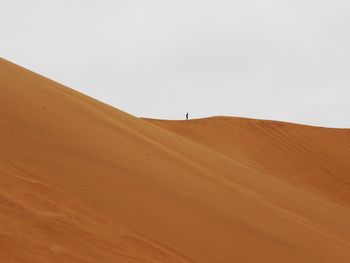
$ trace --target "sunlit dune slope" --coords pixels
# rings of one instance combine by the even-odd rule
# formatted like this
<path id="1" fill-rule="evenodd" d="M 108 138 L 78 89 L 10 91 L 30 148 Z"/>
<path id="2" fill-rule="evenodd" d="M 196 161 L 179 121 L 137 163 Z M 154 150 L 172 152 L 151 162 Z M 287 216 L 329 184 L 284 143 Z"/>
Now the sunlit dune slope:
<path id="1" fill-rule="evenodd" d="M 181 122 L 142 120 L 115 109 L 8 62 L 0 59 L 0 188 L 0 262 L 121 262 L 350 262 L 349 163 L 349 136 L 347 130 L 333 130 L 243 119 L 219 118 Z"/>
<path id="2" fill-rule="evenodd" d="M 74 197 L 60 193 L 36 180 L 34 176 L 23 170 L 7 165 L 11 162 L 1 162 L 0 171 L 1 178 L 0 211 L 0 256 L 1 262 L 163 262 L 169 259 L 181 262 L 168 251 L 158 244 L 146 238 L 102 218 L 90 210 L 84 209 L 75 201 Z"/>
<path id="3" fill-rule="evenodd" d="M 212 118 L 184 121 L 171 121 L 149 120 L 151 122 L 223 154 L 228 157 L 253 165 L 256 169 L 302 188 L 328 197 L 345 205 L 350 205 L 350 129 L 335 129 L 315 127 L 281 122 L 225 117 L 212 117 Z"/>

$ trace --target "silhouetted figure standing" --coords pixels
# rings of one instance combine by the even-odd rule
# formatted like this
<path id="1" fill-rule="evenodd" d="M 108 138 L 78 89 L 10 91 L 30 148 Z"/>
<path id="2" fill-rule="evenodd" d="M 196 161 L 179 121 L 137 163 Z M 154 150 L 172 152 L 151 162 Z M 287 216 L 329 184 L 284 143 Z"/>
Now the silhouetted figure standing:
<path id="1" fill-rule="evenodd" d="M 189 113 L 187 111 L 186 115 L 186 119 L 187 121 L 189 117 Z"/>

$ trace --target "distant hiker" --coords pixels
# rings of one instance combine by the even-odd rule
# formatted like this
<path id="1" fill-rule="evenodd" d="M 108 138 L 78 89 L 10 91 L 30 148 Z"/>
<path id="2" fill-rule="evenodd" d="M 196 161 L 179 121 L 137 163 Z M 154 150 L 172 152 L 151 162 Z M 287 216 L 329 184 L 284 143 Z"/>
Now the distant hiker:
<path id="1" fill-rule="evenodd" d="M 187 121 L 189 117 L 189 113 L 187 111 L 186 115 L 186 119 Z"/>

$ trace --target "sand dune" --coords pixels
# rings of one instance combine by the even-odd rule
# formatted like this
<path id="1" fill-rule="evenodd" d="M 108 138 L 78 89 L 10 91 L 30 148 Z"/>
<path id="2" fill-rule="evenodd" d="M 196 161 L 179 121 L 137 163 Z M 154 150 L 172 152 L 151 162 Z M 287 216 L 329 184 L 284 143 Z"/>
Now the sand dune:
<path id="1" fill-rule="evenodd" d="M 221 117 L 187 121 L 165 121 L 140 119 L 106 105 L 20 67 L 0 59 L 0 189 L 0 262 L 350 262 L 350 163 L 350 130 L 318 128 L 277 122 Z"/>

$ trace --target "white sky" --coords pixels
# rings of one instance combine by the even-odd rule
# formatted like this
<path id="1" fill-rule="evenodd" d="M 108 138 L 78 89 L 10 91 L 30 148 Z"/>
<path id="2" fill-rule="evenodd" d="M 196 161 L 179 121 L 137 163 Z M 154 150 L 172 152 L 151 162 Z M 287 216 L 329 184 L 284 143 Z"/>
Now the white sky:
<path id="1" fill-rule="evenodd" d="M 184 118 L 186 111 L 193 118 L 217 115 L 225 115 L 282 120 L 323 126 L 350 127 L 350 106 L 348 102 L 350 91 L 350 0 L 214 0 L 210 1 L 200 0 L 69 0 L 0 0 L 0 56 L 137 116 L 172 119 Z"/>

